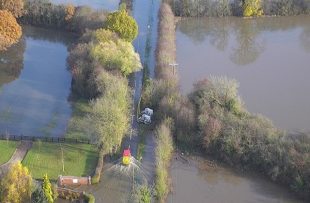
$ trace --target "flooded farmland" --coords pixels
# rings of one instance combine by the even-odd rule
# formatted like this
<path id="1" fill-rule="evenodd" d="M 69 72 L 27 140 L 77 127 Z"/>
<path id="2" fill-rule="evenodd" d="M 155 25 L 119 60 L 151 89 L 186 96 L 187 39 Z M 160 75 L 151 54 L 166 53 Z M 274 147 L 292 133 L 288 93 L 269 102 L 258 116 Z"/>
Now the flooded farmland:
<path id="1" fill-rule="evenodd" d="M 278 128 L 289 130 L 309 130 L 310 116 L 310 96 L 307 92 L 310 88 L 310 81 L 308 77 L 310 73 L 310 16 L 295 16 L 293 17 L 277 17 L 273 18 L 267 17 L 252 19 L 244 19 L 235 17 L 223 18 L 188 19 L 180 21 L 177 25 L 177 61 L 179 65 L 180 83 L 183 94 L 189 93 L 194 83 L 211 75 L 218 76 L 225 76 L 236 79 L 240 85 L 239 92 L 248 110 L 253 113 L 259 113 L 269 117 Z"/>
<path id="2" fill-rule="evenodd" d="M 24 35 L 20 42 L 12 47 L 6 52 L 0 53 L 0 70 L 1 74 L 0 85 L 0 124 L 1 134 L 8 134 L 32 136 L 63 136 L 69 119 L 71 115 L 71 106 L 68 100 L 70 94 L 71 80 L 71 75 L 66 66 L 66 60 L 68 53 L 67 48 L 67 44 L 72 40 L 72 36 L 64 33 L 55 31 L 52 33 L 47 30 L 27 26 L 23 28 Z"/>

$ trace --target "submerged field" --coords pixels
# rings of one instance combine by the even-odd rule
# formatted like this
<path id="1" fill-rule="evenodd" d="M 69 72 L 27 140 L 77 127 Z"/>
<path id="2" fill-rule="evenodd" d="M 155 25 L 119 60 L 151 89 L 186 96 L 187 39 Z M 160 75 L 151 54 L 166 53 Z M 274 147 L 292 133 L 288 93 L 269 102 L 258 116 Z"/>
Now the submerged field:
<path id="1" fill-rule="evenodd" d="M 37 179 L 41 179 L 46 172 L 50 179 L 56 179 L 60 175 L 87 176 L 92 174 L 97 163 L 98 156 L 98 152 L 96 147 L 92 145 L 82 144 L 68 144 L 35 142 L 31 150 L 27 154 L 25 158 L 22 163 L 27 167 L 28 167 L 33 177 Z"/>

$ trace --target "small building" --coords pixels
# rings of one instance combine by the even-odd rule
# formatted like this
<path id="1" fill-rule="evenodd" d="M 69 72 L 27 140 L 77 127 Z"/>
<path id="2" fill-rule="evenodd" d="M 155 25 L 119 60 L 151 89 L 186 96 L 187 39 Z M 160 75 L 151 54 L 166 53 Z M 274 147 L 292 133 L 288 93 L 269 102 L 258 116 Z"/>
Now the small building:
<path id="1" fill-rule="evenodd" d="M 64 176 L 60 175 L 58 178 L 57 182 L 59 186 L 74 186 L 87 185 L 91 185 L 91 178 L 90 176 L 86 177 L 82 177 L 68 176 Z"/>

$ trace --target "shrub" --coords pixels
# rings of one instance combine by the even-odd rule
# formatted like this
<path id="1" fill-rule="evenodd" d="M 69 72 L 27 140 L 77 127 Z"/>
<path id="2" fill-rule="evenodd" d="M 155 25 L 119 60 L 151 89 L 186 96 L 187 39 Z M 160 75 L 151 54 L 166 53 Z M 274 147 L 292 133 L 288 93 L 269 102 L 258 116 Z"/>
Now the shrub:
<path id="1" fill-rule="evenodd" d="M 135 193 L 136 197 L 134 198 L 136 198 L 135 202 L 142 203 L 151 203 L 152 197 L 152 189 L 147 186 L 149 185 L 143 185 L 136 188 L 136 195 Z"/>
<path id="2" fill-rule="evenodd" d="M 228 16 L 232 15 L 232 11 L 231 7 L 230 2 L 229 0 L 220 0 L 218 1 L 214 1 L 211 6 L 212 8 L 211 12 L 212 16 L 222 17 L 227 16 Z"/>
<path id="3" fill-rule="evenodd" d="M 159 126 L 156 130 L 156 146 L 155 150 L 156 175 L 155 184 L 156 196 L 160 202 L 164 202 L 164 201 L 166 197 L 169 192 L 170 186 L 169 188 L 170 182 L 168 176 L 168 169 L 170 164 L 170 160 L 172 156 L 173 149 L 172 130 L 172 125 L 171 120 L 167 119 L 166 118 Z"/>
<path id="4" fill-rule="evenodd" d="M 169 1 L 172 8 L 176 16 L 196 17 L 197 16 L 226 16 L 230 15 L 239 16 L 258 16 L 263 15 L 264 12 L 267 15 L 290 15 L 309 14 L 310 10 L 310 6 L 308 0 L 273 0 L 269 1 L 253 0 L 235 0 L 231 1 L 223 0 L 216 1 L 208 0 L 173 0 Z"/>
<path id="5" fill-rule="evenodd" d="M 87 133 L 93 137 L 94 141 L 104 149 L 106 153 L 112 152 L 113 147 L 118 146 L 121 144 L 122 139 L 125 135 L 130 127 L 129 123 L 130 119 L 128 115 L 130 115 L 129 108 L 130 110 L 130 97 L 128 83 L 127 79 L 117 76 L 112 75 L 104 71 L 101 71 L 96 79 L 98 86 L 98 90 L 101 94 L 99 97 L 91 102 L 91 110 L 85 122 L 89 124 L 89 128 L 86 129 Z"/>
<path id="6" fill-rule="evenodd" d="M 32 191 L 31 199 L 31 203 L 44 203 L 46 202 L 45 198 L 44 193 L 40 184 L 38 183 L 36 183 L 34 189 L 33 193 Z"/>
<path id="7" fill-rule="evenodd" d="M 276 1 L 273 1 L 268 4 L 267 2 L 265 6 L 270 9 L 270 14 L 273 15 L 280 15 L 284 16 L 293 15 L 304 14 L 308 14 L 310 10 L 310 3 L 304 0 L 280 0 Z"/>
<path id="8" fill-rule="evenodd" d="M 175 24 L 174 15 L 169 5 L 165 3 L 163 3 L 160 8 L 159 13 L 159 24 L 158 39 L 156 51 L 156 77 L 162 79 L 168 80 L 177 81 L 177 75 L 175 69 L 169 64 L 175 63 L 176 59 L 175 35 Z"/>
<path id="9" fill-rule="evenodd" d="M 66 18 L 66 9 L 64 5 L 56 5 L 52 4 L 49 0 L 27 0 L 25 6 L 26 14 L 21 18 L 22 22 L 26 24 L 36 25 L 41 26 L 47 27 L 64 28 L 66 25 L 65 16 Z"/>
<path id="10" fill-rule="evenodd" d="M 105 152 L 104 149 L 101 149 L 99 153 L 99 156 L 97 164 L 95 171 L 95 173 L 92 177 L 91 180 L 91 184 L 95 184 L 99 183 L 103 167 L 104 162 L 103 158 L 104 159 Z"/>
<path id="11" fill-rule="evenodd" d="M 20 38 L 22 34 L 22 30 L 20 26 L 18 24 L 16 20 L 12 14 L 8 11 L 4 10 L 0 10 L 0 51 L 6 50 L 9 47 L 13 44 L 17 43 Z"/>
<path id="12" fill-rule="evenodd" d="M 129 15 L 126 10 L 126 9 L 123 8 L 118 11 L 111 13 L 107 16 L 106 27 L 108 29 L 112 31 L 117 33 L 120 37 L 121 38 L 129 42 L 131 42 L 137 37 L 138 33 L 138 26 L 134 18 Z"/>
<path id="13" fill-rule="evenodd" d="M 261 0 L 244 0 L 243 3 L 242 8 L 243 6 L 243 16 L 247 17 L 252 16 L 259 16 L 263 15 L 263 12 L 261 4 Z"/>
<path id="14" fill-rule="evenodd" d="M 12 164 L 8 171 L 1 180 L 0 183 L 0 201 L 3 202 L 18 203 L 23 202 L 27 202 L 30 200 L 32 187 L 32 178 L 27 168 L 22 166 L 23 165 L 19 162 Z"/>
<path id="15" fill-rule="evenodd" d="M 57 5 L 53 4 L 48 0 L 27 0 L 25 7 L 25 15 L 21 19 L 22 23 L 29 24 L 39 26 L 56 28 L 60 28 L 79 33 L 83 33 L 88 29 L 96 29 L 101 28 L 104 26 L 106 18 L 106 11 L 94 11 L 90 8 L 85 6 L 75 7 L 71 4 L 65 5 Z"/>
<path id="16" fill-rule="evenodd" d="M 43 184 L 42 186 L 45 198 L 46 199 L 48 203 L 53 203 L 54 201 L 53 195 L 52 186 L 48 178 L 47 173 L 45 176 L 44 174 L 43 180 Z"/>
<path id="17" fill-rule="evenodd" d="M 91 60 L 90 55 L 89 45 L 86 43 L 80 43 L 76 45 L 70 50 L 70 51 L 68 59 L 67 59 L 71 70 L 72 78 L 72 91 L 76 95 L 81 96 L 85 98 L 89 98 L 94 97 L 96 93 L 90 88 L 92 86 L 89 84 L 89 80 L 91 76 L 91 75 L 95 68 Z"/>
<path id="18" fill-rule="evenodd" d="M 76 7 L 74 14 L 71 19 L 69 25 L 67 25 L 67 28 L 72 31 L 79 33 L 83 33 L 87 30 L 93 30 L 98 29 L 104 27 L 106 21 L 107 13 L 106 11 L 102 11 L 102 10 L 95 11 L 90 8 L 86 6 Z"/>
<path id="19" fill-rule="evenodd" d="M 305 134 L 301 135 L 288 136 L 274 127 L 271 121 L 262 116 L 249 114 L 243 107 L 237 95 L 237 87 L 234 82 L 227 79 L 220 78 L 216 79 L 212 78 L 198 83 L 195 87 L 194 91 L 191 95 L 191 100 L 194 104 L 197 112 L 198 125 L 199 129 L 196 133 L 199 133 L 205 149 L 207 153 L 212 154 L 218 158 L 234 166 L 238 165 L 244 168 L 253 168 L 269 177 L 273 180 L 279 182 L 284 183 L 302 196 L 309 198 L 310 185 L 309 178 L 310 174 L 307 169 L 310 165 L 309 156 L 310 136 Z M 231 101 L 235 101 L 236 106 L 232 108 L 228 105 L 225 105 L 226 101 Z"/>
<path id="20" fill-rule="evenodd" d="M 133 45 L 129 42 L 125 41 L 114 36 L 114 35 L 111 31 L 102 29 L 98 29 L 93 34 L 95 39 L 90 52 L 91 56 L 102 65 L 105 69 L 110 70 L 119 70 L 122 74 L 126 76 L 133 72 L 138 71 L 142 67 L 138 53 L 135 53 Z"/>
<path id="21" fill-rule="evenodd" d="M 95 203 L 95 198 L 92 194 L 84 193 L 84 197 L 87 202 L 90 203 Z"/>

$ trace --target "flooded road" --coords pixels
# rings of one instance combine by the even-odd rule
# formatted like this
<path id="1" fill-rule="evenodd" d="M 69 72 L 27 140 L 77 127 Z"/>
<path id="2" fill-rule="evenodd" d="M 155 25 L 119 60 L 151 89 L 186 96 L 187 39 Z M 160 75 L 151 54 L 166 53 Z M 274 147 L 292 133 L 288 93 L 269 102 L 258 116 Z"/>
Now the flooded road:
<path id="1" fill-rule="evenodd" d="M 191 158 L 189 163 L 182 159 L 178 158 L 179 160 L 173 159 L 170 172 L 172 178 L 173 192 L 168 196 L 167 203 L 186 203 L 190 202 L 197 203 L 298 203 L 302 201 L 294 198 L 292 194 L 287 190 L 258 176 L 253 174 L 249 175 L 240 174 L 227 167 L 216 165 L 212 162 L 206 161 L 196 157 L 195 158 Z"/>
<path id="2" fill-rule="evenodd" d="M 89 1 L 81 0 L 50 0 L 52 3 L 57 4 L 72 4 L 76 6 L 88 6 L 94 9 L 102 9 L 110 11 L 114 11 L 118 9 L 120 0 L 87 0 Z"/>
<path id="3" fill-rule="evenodd" d="M 310 73 L 310 16 L 292 16 L 290 17 L 274 17 L 276 18 L 265 17 L 253 19 L 246 19 L 231 17 L 226 18 L 188 19 L 180 21 L 177 25 L 177 61 L 179 65 L 180 82 L 182 93 L 187 94 L 192 88 L 192 84 L 210 75 L 219 76 L 224 75 L 237 80 L 240 84 L 239 92 L 248 110 L 253 113 L 259 113 L 264 115 L 271 119 L 278 128 L 289 130 L 304 130 L 309 131 L 310 116 L 310 94 L 307 93 L 310 88 L 310 81 L 308 77 Z"/>
<path id="4" fill-rule="evenodd" d="M 117 163 L 113 162 L 109 163 L 106 161 L 99 184 L 84 188 L 77 188 L 82 191 L 84 190 L 94 195 L 96 199 L 96 202 L 114 203 L 133 202 L 137 202 L 135 198 L 135 193 L 140 185 L 153 184 L 155 166 L 154 165 L 154 150 L 155 142 L 151 134 L 150 136 L 146 136 L 145 152 L 141 163 L 135 161 L 135 166 L 124 167 Z M 133 7 L 131 13 L 137 22 L 139 27 L 139 34 L 133 43 L 136 51 L 139 55 L 144 68 L 148 70 L 150 77 L 154 77 L 155 57 L 155 52 L 157 36 L 158 11 L 160 3 L 160 0 L 135 0 L 133 3 Z M 136 121 L 137 105 L 140 99 L 142 89 L 143 69 L 131 75 L 130 79 L 130 85 L 133 90 L 132 125 L 132 134 L 124 139 L 122 145 L 123 149 L 130 147 L 132 156 L 136 157 L 137 153 L 137 147 L 140 140 L 140 136 L 138 136 L 138 125 Z M 90 5 L 88 1 L 83 1 L 85 4 Z"/>
<path id="5" fill-rule="evenodd" d="M 24 33 L 22 40 L 16 45 L 12 47 L 6 52 L 0 54 L 0 70 L 1 74 L 0 85 L 0 133 L 5 134 L 9 134 L 33 136 L 62 136 L 66 128 L 68 120 L 71 115 L 71 106 L 68 100 L 70 94 L 71 80 L 71 75 L 66 66 L 66 60 L 68 53 L 66 44 L 72 40 L 72 36 L 64 33 L 53 31 L 52 35 L 48 30 L 31 27 L 24 27 L 23 31 Z"/>

